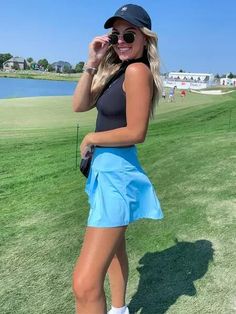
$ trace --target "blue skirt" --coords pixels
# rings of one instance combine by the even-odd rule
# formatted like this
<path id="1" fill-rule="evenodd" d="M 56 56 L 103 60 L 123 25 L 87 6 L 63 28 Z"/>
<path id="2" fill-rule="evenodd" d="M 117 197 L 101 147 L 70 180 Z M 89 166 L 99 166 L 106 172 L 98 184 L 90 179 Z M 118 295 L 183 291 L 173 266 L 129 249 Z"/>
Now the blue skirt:
<path id="1" fill-rule="evenodd" d="M 144 218 L 159 219 L 163 218 L 161 207 L 153 186 L 140 164 L 138 160 L 136 146 L 131 146 L 127 147 L 95 147 L 91 164 L 89 175 L 86 182 L 85 190 L 88 195 L 88 201 L 90 205 L 90 209 L 88 218 L 87 225 L 93 227 L 114 227 L 127 225 L 139 219 Z"/>

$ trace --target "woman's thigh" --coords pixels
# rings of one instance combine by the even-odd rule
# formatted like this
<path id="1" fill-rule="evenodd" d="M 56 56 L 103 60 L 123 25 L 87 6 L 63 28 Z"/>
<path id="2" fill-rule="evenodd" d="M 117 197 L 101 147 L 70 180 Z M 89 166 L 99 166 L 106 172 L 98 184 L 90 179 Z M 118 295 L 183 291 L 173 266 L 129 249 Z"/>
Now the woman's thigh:
<path id="1" fill-rule="evenodd" d="M 127 254 L 126 249 L 126 241 L 125 236 L 124 234 L 118 246 L 117 247 L 112 259 L 111 263 L 115 260 L 117 260 L 122 263 L 123 259 L 126 258 Z"/>
<path id="2" fill-rule="evenodd" d="M 127 226 L 120 227 L 108 228 L 103 228 L 87 227 L 85 233 L 84 239 L 80 255 L 77 261 L 74 272 L 74 276 L 86 277 L 87 279 L 92 278 L 92 280 L 100 280 L 101 284 L 104 279 L 108 268 L 111 262 L 113 257 L 116 253 L 121 247 L 122 241 L 124 241 L 124 236 Z"/>

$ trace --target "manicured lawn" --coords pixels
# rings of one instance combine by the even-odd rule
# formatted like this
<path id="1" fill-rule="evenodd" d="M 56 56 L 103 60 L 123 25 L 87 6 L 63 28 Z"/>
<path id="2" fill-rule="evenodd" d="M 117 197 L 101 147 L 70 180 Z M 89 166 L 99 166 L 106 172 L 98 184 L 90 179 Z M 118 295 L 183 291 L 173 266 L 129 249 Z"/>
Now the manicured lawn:
<path id="1" fill-rule="evenodd" d="M 235 221 L 236 215 L 235 185 L 236 139 L 236 92 L 223 96 L 210 96 L 190 94 L 182 101 L 178 95 L 176 103 L 165 103 L 161 102 L 156 119 L 151 122 L 145 143 L 137 145 L 141 163 L 155 186 L 162 205 L 165 217 L 162 221 L 142 220 L 130 225 L 126 234 L 130 266 L 130 275 L 127 294 L 127 302 L 132 313 L 153 314 L 171 314 L 204 313 L 230 314 L 236 311 L 235 289 L 236 285 Z M 0 302 L 1 313 L 8 314 L 52 314 L 74 314 L 74 302 L 71 285 L 73 267 L 80 251 L 88 212 L 87 196 L 84 191 L 85 179 L 75 167 L 76 125 L 80 124 L 80 141 L 85 133 L 94 129 L 96 110 L 84 113 L 73 113 L 71 109 L 71 97 L 43 97 L 0 100 L 0 209 L 1 263 Z M 109 305 L 110 301 L 109 285 L 106 279 L 105 286 Z"/>

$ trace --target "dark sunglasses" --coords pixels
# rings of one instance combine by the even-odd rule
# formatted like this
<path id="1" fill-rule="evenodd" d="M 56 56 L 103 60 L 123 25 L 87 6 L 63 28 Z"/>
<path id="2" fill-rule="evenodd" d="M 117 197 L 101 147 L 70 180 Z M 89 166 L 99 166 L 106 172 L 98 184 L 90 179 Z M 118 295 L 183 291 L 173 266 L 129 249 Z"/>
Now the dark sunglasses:
<path id="1" fill-rule="evenodd" d="M 118 43 L 119 37 L 120 36 L 122 36 L 124 41 L 127 43 L 133 43 L 135 40 L 135 34 L 131 32 L 127 32 L 127 33 L 122 34 L 124 35 L 119 35 L 114 33 L 109 35 L 109 43 L 112 45 L 116 45 Z"/>

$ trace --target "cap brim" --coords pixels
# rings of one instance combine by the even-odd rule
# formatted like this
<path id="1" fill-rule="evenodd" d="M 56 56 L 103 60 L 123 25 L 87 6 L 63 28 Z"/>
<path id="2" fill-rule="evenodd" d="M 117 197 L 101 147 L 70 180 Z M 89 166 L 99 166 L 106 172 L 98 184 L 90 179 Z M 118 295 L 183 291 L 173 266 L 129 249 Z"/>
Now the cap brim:
<path id="1" fill-rule="evenodd" d="M 113 25 L 114 21 L 118 18 L 120 17 L 114 16 L 110 18 L 105 22 L 104 27 L 106 29 L 111 28 Z"/>
<path id="2" fill-rule="evenodd" d="M 122 19 L 128 22 L 133 25 L 138 27 L 142 27 L 142 25 L 137 22 L 136 23 L 133 19 L 126 16 L 125 19 L 123 16 L 119 16 L 118 15 L 114 16 L 110 18 L 105 22 L 104 27 L 106 29 L 113 27 L 113 25 L 116 19 Z"/>

